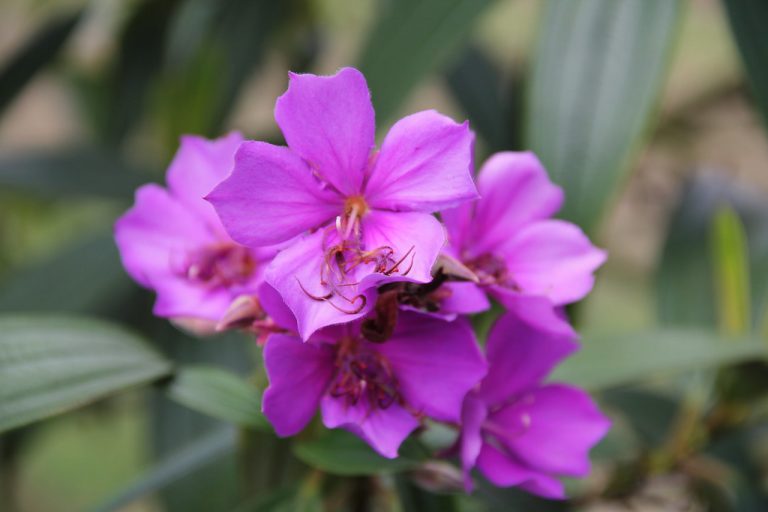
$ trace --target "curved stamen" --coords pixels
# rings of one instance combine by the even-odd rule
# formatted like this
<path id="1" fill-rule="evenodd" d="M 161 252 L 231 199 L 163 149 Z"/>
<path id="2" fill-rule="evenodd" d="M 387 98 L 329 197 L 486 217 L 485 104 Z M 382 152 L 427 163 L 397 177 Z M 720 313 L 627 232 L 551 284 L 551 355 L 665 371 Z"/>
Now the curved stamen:
<path id="1" fill-rule="evenodd" d="M 313 300 L 318 301 L 327 301 L 333 296 L 333 292 L 323 296 L 318 296 L 311 293 L 305 289 L 298 277 L 294 276 L 297 282 L 301 289 L 307 296 Z"/>
<path id="2" fill-rule="evenodd" d="M 411 253 L 415 248 L 415 246 L 411 246 L 409 250 L 405 254 L 405 255 L 391 267 L 383 272 L 384 274 L 388 276 L 397 271 L 398 267 Z M 413 258 L 412 257 L 411 267 L 413 262 Z M 415 253 L 414 256 L 415 258 Z"/>

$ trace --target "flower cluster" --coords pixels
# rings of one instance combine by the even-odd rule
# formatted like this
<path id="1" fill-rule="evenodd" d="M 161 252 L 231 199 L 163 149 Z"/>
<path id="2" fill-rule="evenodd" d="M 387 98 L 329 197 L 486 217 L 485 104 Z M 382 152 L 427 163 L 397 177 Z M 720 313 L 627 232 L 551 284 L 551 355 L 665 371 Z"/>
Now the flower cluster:
<path id="1" fill-rule="evenodd" d="M 298 434 L 319 411 L 325 427 L 353 431 L 384 457 L 396 458 L 400 444 L 414 431 L 439 421 L 457 429 L 457 442 L 451 453 L 459 456 L 469 490 L 474 467 L 497 486 L 518 486 L 545 497 L 563 497 L 559 476 L 584 476 L 589 470 L 588 452 L 610 426 L 585 391 L 545 380 L 555 365 L 577 348 L 577 337 L 564 314 L 562 306 L 582 299 L 592 288 L 594 271 L 606 258 L 574 224 L 552 219 L 564 199 L 533 153 L 497 153 L 473 176 L 473 135 L 467 123 L 459 124 L 432 110 L 399 119 L 376 148 L 374 113 L 365 79 L 356 69 L 346 68 L 331 77 L 291 74 L 288 90 L 276 101 L 275 118 L 287 141 L 287 148 L 243 139 L 238 133 L 213 141 L 187 136 L 169 169 L 167 189 L 150 184 L 137 191 L 136 204 L 116 224 L 116 237 L 125 267 L 135 280 L 158 293 L 154 313 L 201 332 L 237 328 L 253 332 L 262 346 L 269 383 L 263 398 L 263 411 L 280 437 Z M 485 342 L 478 342 L 468 317 L 489 310 L 492 299 L 505 307 Z"/>

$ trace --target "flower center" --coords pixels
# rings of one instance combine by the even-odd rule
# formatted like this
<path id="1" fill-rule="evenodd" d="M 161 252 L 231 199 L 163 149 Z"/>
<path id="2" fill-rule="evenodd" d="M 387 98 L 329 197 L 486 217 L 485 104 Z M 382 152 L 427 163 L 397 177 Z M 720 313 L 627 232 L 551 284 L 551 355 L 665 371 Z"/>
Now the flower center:
<path id="1" fill-rule="evenodd" d="M 188 280 L 211 287 L 228 286 L 245 283 L 252 277 L 256 264 L 247 248 L 231 243 L 216 243 L 201 248 L 188 254 L 187 266 L 184 273 Z"/>
<path id="2" fill-rule="evenodd" d="M 400 399 L 397 381 L 386 358 L 381 354 L 363 346 L 362 341 L 356 338 L 349 337 L 340 341 L 336 358 L 336 377 L 330 389 L 330 395 L 336 398 L 343 398 L 347 406 L 355 406 L 361 399 L 366 400 L 370 409 L 386 409 Z"/>
<path id="3" fill-rule="evenodd" d="M 490 253 L 485 253 L 475 258 L 465 262 L 466 266 L 472 270 L 477 276 L 481 285 L 499 285 L 513 288 L 517 288 L 507 268 L 506 262 L 502 259 L 495 255 Z"/>

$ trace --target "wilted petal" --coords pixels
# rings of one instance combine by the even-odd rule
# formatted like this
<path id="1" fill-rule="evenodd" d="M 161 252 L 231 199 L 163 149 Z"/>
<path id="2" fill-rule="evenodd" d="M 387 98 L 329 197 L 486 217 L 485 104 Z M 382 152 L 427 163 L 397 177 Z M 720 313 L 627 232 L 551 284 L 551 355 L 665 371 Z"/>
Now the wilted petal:
<path id="1" fill-rule="evenodd" d="M 397 211 L 404 210 L 431 212 L 453 207 L 478 197 L 472 178 L 472 152 L 474 136 L 470 131 L 467 123 L 458 124 L 447 117 L 431 110 L 417 113 L 403 118 L 393 126 L 385 139 L 366 187 L 366 197 L 373 207 Z"/>
<path id="2" fill-rule="evenodd" d="M 244 142 L 237 151 L 233 173 L 206 197 L 215 208 L 230 236 L 241 244 L 254 247 L 274 244 L 288 240 L 310 229 L 326 223 L 342 212 L 342 199 L 336 194 L 323 189 L 304 161 L 289 149 L 260 142 Z"/>
<path id="3" fill-rule="evenodd" d="M 324 425 L 329 428 L 343 428 L 359 436 L 384 457 L 391 458 L 397 458 L 399 446 L 419 424 L 415 418 L 395 402 L 385 409 L 376 408 L 370 409 L 365 405 L 366 401 L 361 399 L 356 405 L 349 405 L 345 403 L 345 398 L 334 398 L 330 396 L 324 396 L 321 405 L 322 416 Z"/>
<path id="4" fill-rule="evenodd" d="M 558 211 L 563 201 L 563 191 L 550 181 L 540 161 L 532 152 L 502 152 L 495 154 L 486 161 L 478 176 L 478 189 L 482 199 L 477 202 L 473 224 L 472 244 L 466 247 L 475 255 L 494 251 L 513 234 L 529 223 L 548 218 Z"/>
<path id="5" fill-rule="evenodd" d="M 188 251 L 216 240 L 214 236 L 200 220 L 197 216 L 160 186 L 152 184 L 140 187 L 137 191 L 134 206 L 118 219 L 115 226 L 115 237 L 124 266 L 131 277 L 144 286 L 153 287 L 152 282 L 175 276 L 175 264 L 184 259 Z"/>
<path id="6" fill-rule="evenodd" d="M 352 68 L 344 68 L 332 76 L 321 76 L 289 73 L 289 89 L 276 101 L 275 118 L 284 135 L 289 147 L 307 161 L 326 180 L 344 195 L 360 194 L 369 155 L 374 145 L 375 118 L 366 81 L 360 72 Z"/>
<path id="7" fill-rule="evenodd" d="M 466 395 L 485 375 L 487 367 L 470 325 L 463 318 L 450 322 L 412 312 L 402 312 L 397 327 L 389 340 L 376 348 L 386 357 L 398 379 L 401 393 L 410 407 L 438 420 L 447 421 L 459 421 L 463 401 Z"/>
<path id="8" fill-rule="evenodd" d="M 361 287 L 365 289 L 391 281 L 408 281 L 424 283 L 432 280 L 431 270 L 445 242 L 445 231 L 437 219 L 432 215 L 414 212 L 403 212 L 399 213 L 373 210 L 364 217 L 362 222 L 363 240 L 366 250 L 388 247 L 394 251 L 392 267 L 395 263 L 400 262 L 389 276 L 379 272 L 361 280 Z"/>
<path id="9" fill-rule="evenodd" d="M 284 437 L 293 435 L 301 431 L 310 420 L 317 409 L 331 379 L 333 371 L 333 351 L 323 344 L 304 343 L 297 337 L 278 334 L 272 334 L 264 348 L 264 361 L 270 385 L 264 392 L 262 406 L 263 412 L 274 428 L 277 434 Z"/>
<path id="10" fill-rule="evenodd" d="M 355 284 L 338 289 L 338 294 L 328 286 L 321 283 L 321 275 L 329 276 L 328 272 L 321 272 L 321 268 L 326 264 L 323 245 L 324 233 L 320 230 L 297 240 L 277 255 L 265 272 L 265 280 L 277 290 L 296 319 L 300 336 L 306 341 L 317 330 L 326 326 L 352 321 L 366 314 L 374 305 L 375 288 L 368 293 L 361 292 Z M 320 299 L 328 296 L 328 300 Z"/>
<path id="11" fill-rule="evenodd" d="M 576 225 L 561 220 L 547 220 L 533 223 L 525 227 L 503 244 L 498 253 L 506 261 L 509 272 L 516 284 L 527 294 L 547 296 L 555 305 L 563 305 L 580 300 L 589 293 L 594 283 L 594 271 L 606 260 L 606 252 L 592 245 L 589 239 Z"/>
<path id="12" fill-rule="evenodd" d="M 481 427 L 487 415 L 487 406 L 472 393 L 465 398 L 462 409 L 461 424 L 460 447 L 460 456 L 464 477 L 465 490 L 470 493 L 473 487 L 470 472 L 475 466 L 482 447 Z"/>
<path id="13" fill-rule="evenodd" d="M 576 477 L 586 476 L 590 471 L 589 451 L 606 433 L 610 427 L 610 422 L 599 410 L 588 394 L 577 388 L 556 384 L 550 384 L 528 392 L 517 401 L 493 414 L 488 420 L 501 425 L 506 425 L 511 432 L 517 428 L 517 434 L 501 440 L 520 460 L 539 471 Z M 519 429 L 520 418 L 524 418 L 524 428 Z"/>
<path id="14" fill-rule="evenodd" d="M 500 487 L 518 486 L 534 494 L 551 499 L 563 499 L 565 495 L 564 487 L 558 480 L 538 471 L 533 470 L 511 457 L 501 452 L 489 444 L 484 444 L 477 461 L 477 466 L 490 482 Z"/>
<path id="15" fill-rule="evenodd" d="M 490 331 L 486 348 L 487 358 L 490 364 L 488 372 L 481 386 L 480 395 L 488 406 L 502 403 L 519 393 L 537 386 L 546 375 L 563 359 L 578 348 L 573 336 L 555 333 L 539 329 L 526 323 L 510 312 L 499 318 Z"/>
<path id="16" fill-rule="evenodd" d="M 202 137 L 189 135 L 182 136 L 179 149 L 168 169 L 166 180 L 171 193 L 190 208 L 198 212 L 213 226 L 220 227 L 220 222 L 212 206 L 203 199 L 211 190 L 230 174 L 234 166 L 235 153 L 243 140 L 242 135 L 236 131 L 215 140 L 209 140 Z"/>

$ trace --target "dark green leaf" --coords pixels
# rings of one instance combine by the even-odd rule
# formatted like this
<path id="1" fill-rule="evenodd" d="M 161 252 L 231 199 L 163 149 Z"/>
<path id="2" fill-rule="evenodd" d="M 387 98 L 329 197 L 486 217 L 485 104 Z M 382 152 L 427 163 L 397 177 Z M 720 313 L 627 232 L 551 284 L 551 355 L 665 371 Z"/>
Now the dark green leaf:
<path id="1" fill-rule="evenodd" d="M 403 512 L 458 512 L 459 508 L 455 496 L 444 494 L 437 494 L 426 491 L 413 483 L 407 475 L 398 475 L 396 478 L 396 486 L 401 508 Z"/>
<path id="2" fill-rule="evenodd" d="M 168 390 L 168 394 L 171 399 L 196 411 L 242 426 L 256 428 L 270 428 L 260 411 L 259 391 L 252 385 L 240 377 L 228 371 L 213 367 L 197 366 L 187 366 L 179 369 Z"/>
<path id="3" fill-rule="evenodd" d="M 742 188 L 720 175 L 711 173 L 700 175 L 686 184 L 679 204 L 672 218 L 663 251 L 657 281 L 659 320 L 668 325 L 708 325 L 716 328 L 715 286 L 713 281 L 714 269 L 711 248 L 711 232 L 715 216 L 719 208 L 727 206 L 737 213 L 746 233 L 749 262 L 749 266 L 753 327 L 760 330 L 766 326 L 768 307 L 768 203 L 763 195 L 753 190 Z"/>
<path id="4" fill-rule="evenodd" d="M 583 348 L 562 364 L 553 374 L 552 380 L 572 383 L 594 390 L 645 380 L 654 376 L 727 364 L 768 357 L 768 346 L 764 341 L 756 339 L 724 339 L 710 330 L 689 328 L 670 328 L 647 332 L 591 335 L 587 332 L 583 336 Z"/>
<path id="5" fill-rule="evenodd" d="M 120 159 L 116 154 L 100 149 L 84 147 L 46 153 L 38 151 L 31 153 L 6 156 L 0 159 L 0 185 L 52 197 L 95 197 L 131 201 L 136 188 L 145 182 L 150 174 L 144 170 L 131 166 Z"/>
<path id="6" fill-rule="evenodd" d="M 16 95 L 38 71 L 49 63 L 59 52 L 66 42 L 81 18 L 82 11 L 77 11 L 48 21 L 14 56 L 0 69 L 0 114 L 7 107 Z"/>
<path id="7" fill-rule="evenodd" d="M 414 447 L 410 448 L 405 445 L 401 448 L 399 457 L 395 459 L 387 459 L 378 454 L 365 442 L 353 434 L 340 430 L 331 430 L 320 438 L 309 441 L 298 442 L 294 447 L 295 455 L 306 464 L 330 473 L 349 476 L 399 472 L 414 468 L 419 464 L 421 458 L 418 448 Z"/>
<path id="8" fill-rule="evenodd" d="M 117 326 L 90 319 L 35 315 L 1 315 L 0 320 L 0 431 L 24 425 L 77 407 L 120 390 L 162 377 L 170 371 L 170 364 L 158 353 L 145 344 L 141 338 Z"/>
<path id="9" fill-rule="evenodd" d="M 764 120 L 768 123 L 768 70 L 765 65 L 768 60 L 768 33 L 765 29 L 765 21 L 768 17 L 768 3 L 763 0 L 724 0 L 731 28 L 740 52 L 747 76 L 759 106 L 764 116 Z"/>
<path id="10" fill-rule="evenodd" d="M 490 4 L 492 0 L 425 0 L 416 2 L 409 0 L 394 0 L 387 3 L 385 12 L 381 14 L 368 39 L 359 62 L 359 67 L 366 77 L 370 88 L 378 120 L 382 123 L 391 120 L 400 104 L 405 100 L 409 92 L 429 73 L 438 69 L 445 64 L 469 34 L 474 22 L 482 11 Z"/>
<path id="11" fill-rule="evenodd" d="M 116 304 L 136 287 L 127 276 L 122 268 L 114 241 L 108 232 L 81 240 L 48 259 L 32 265 L 13 271 L 7 279 L 0 283 L 0 311 L 101 312 L 108 306 Z"/>
<path id="12" fill-rule="evenodd" d="M 608 406 L 619 410 L 628 420 L 629 424 L 645 447 L 659 447 L 667 440 L 670 429 L 678 415 L 681 404 L 676 398 L 647 390 L 641 389 L 628 389 L 612 389 L 601 395 L 602 402 Z"/>
<path id="13" fill-rule="evenodd" d="M 648 121 L 660 89 L 681 11 L 681 0 L 577 0 L 567 1 L 551 0 L 546 3 L 533 65 L 526 115 L 526 134 L 529 146 L 542 160 L 554 181 L 564 187 L 566 194 L 563 216 L 589 230 L 594 229 L 605 207 L 627 170 L 631 150 L 636 147 Z"/>
<path id="14" fill-rule="evenodd" d="M 94 508 L 94 512 L 107 512 L 116 511 L 143 497 L 156 492 L 161 489 L 234 450 L 236 444 L 234 432 L 228 428 L 214 431 L 189 444 L 156 464 L 124 490 L 101 505 Z"/>
<path id="15" fill-rule="evenodd" d="M 489 152 L 516 149 L 520 143 L 513 122 L 519 118 L 517 99 L 521 89 L 519 82 L 508 83 L 494 64 L 482 50 L 470 46 L 464 53 L 457 65 L 447 73 L 448 83 L 454 95 L 470 121 L 470 125 L 487 144 Z"/>

